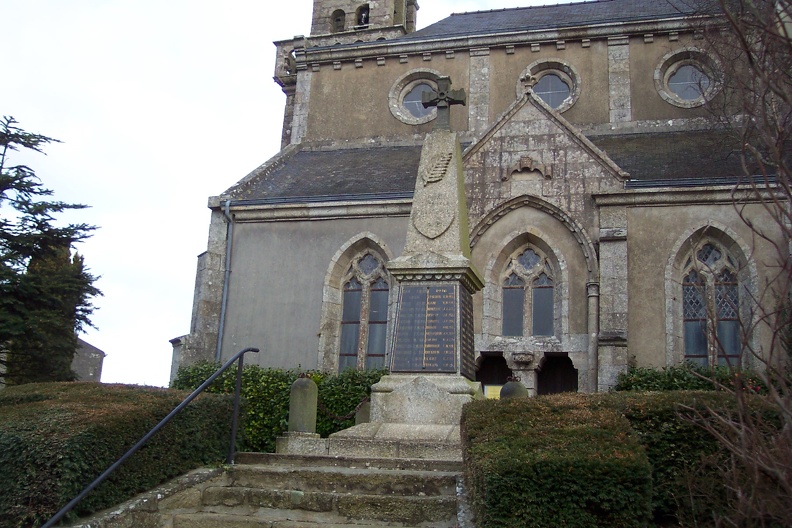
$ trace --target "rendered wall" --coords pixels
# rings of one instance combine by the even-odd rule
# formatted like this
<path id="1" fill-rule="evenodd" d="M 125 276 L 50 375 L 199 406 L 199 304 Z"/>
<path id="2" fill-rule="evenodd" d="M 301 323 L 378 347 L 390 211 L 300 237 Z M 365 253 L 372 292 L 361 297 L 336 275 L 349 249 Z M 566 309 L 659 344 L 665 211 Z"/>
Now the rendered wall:
<path id="1" fill-rule="evenodd" d="M 262 351 L 253 360 L 262 365 L 275 367 L 312 369 L 317 367 L 317 352 L 324 280 L 333 257 L 340 247 L 357 234 L 366 231 L 374 233 L 380 237 L 395 257 L 402 251 L 408 218 L 367 218 L 319 221 L 243 223 L 235 224 L 234 249 L 222 356 L 228 357 L 239 349 L 250 346 L 259 347 Z"/>

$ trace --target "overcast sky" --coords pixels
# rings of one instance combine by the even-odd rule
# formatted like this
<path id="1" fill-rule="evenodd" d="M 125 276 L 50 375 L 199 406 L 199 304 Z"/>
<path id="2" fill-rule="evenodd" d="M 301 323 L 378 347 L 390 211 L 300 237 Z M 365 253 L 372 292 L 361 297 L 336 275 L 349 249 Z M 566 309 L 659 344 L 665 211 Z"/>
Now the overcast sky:
<path id="1" fill-rule="evenodd" d="M 207 198 L 222 192 L 279 151 L 284 95 L 272 80 L 275 49 L 271 42 L 310 33 L 312 1 L 296 0 L 285 4 L 255 0 L 0 0 L 0 50 L 0 115 L 14 116 L 22 128 L 62 140 L 46 149 L 47 155 L 18 155 L 10 161 L 30 164 L 57 199 L 92 206 L 63 216 L 69 222 L 87 222 L 99 227 L 92 238 L 77 247 L 105 295 L 94 300 L 97 309 L 92 318 L 97 327 L 81 337 L 106 352 L 102 381 L 167 386 L 171 361 L 170 339 L 189 333 L 197 255 L 205 250 L 209 218 Z M 418 26 L 422 28 L 452 13 L 563 2 L 494 0 L 466 1 L 419 1 Z"/>

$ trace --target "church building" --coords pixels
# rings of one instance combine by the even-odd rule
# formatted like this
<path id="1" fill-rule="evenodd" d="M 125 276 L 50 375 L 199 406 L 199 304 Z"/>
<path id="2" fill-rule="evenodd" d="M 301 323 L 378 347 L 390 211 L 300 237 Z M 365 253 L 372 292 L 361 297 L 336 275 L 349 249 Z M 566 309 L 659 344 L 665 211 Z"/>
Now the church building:
<path id="1" fill-rule="evenodd" d="M 766 279 L 783 236 L 760 202 L 746 198 L 736 208 L 733 188 L 743 173 L 739 153 L 713 125 L 705 103 L 721 97 L 718 59 L 708 51 L 701 16 L 686 3 L 661 0 L 606 0 L 455 14 L 417 31 L 417 0 L 314 0 L 311 34 L 276 42 L 275 80 L 286 94 L 281 152 L 210 201 L 211 217 L 207 251 L 199 256 L 190 334 L 172 340 L 174 369 L 201 360 L 224 360 L 246 346 L 262 349 L 247 359 L 263 366 L 331 371 L 388 367 L 399 286 L 387 267 L 404 249 L 422 144 L 435 124 L 438 108 L 421 104 L 445 76 L 466 94 L 466 104 L 451 107 L 450 126 L 462 141 L 471 260 L 484 285 L 472 298 L 476 376 L 485 388 L 496 389 L 514 375 L 534 394 L 568 391 L 607 391 L 627 366 L 662 367 L 689 361 L 706 366 L 741 362 L 741 347 L 768 339 L 760 333 L 743 335 L 751 314 L 750 302 Z M 743 219 L 766 227 L 766 239 L 757 238 Z"/>

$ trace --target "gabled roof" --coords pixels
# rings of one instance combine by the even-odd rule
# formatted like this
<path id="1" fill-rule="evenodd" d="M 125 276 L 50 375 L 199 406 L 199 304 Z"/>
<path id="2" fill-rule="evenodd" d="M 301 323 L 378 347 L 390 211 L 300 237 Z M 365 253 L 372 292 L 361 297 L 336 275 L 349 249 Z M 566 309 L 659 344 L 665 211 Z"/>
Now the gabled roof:
<path id="1" fill-rule="evenodd" d="M 551 122 L 557 132 L 568 136 L 576 145 L 590 156 L 589 160 L 598 164 L 617 180 L 622 181 L 629 178 L 629 174 L 622 169 L 574 126 L 570 123 L 559 113 L 544 103 L 541 98 L 530 90 L 518 99 L 504 112 L 497 119 L 482 136 L 478 138 L 464 154 L 463 163 L 467 162 L 476 152 L 487 148 L 486 145 L 490 142 L 521 113 L 528 111 L 529 115 L 542 116 L 530 118 L 537 121 L 544 120 Z M 518 126 L 519 134 L 527 138 L 522 124 Z"/>
<path id="2" fill-rule="evenodd" d="M 479 35 L 596 25 L 611 23 L 635 22 L 677 18 L 694 14 L 698 11 L 690 6 L 695 2 L 688 0 L 600 0 L 588 2 L 579 2 L 567 4 L 539 6 L 464 13 L 456 13 L 419 31 L 403 36 L 396 40 L 405 40 L 450 37 L 460 35 Z"/>

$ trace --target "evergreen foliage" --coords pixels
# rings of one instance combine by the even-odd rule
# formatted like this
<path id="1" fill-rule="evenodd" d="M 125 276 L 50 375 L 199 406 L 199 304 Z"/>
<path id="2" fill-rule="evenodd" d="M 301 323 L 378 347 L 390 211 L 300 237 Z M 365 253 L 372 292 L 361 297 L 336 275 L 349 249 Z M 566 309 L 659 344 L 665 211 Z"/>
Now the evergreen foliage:
<path id="1" fill-rule="evenodd" d="M 44 383 L 9 387 L 0 392 L 0 526 L 10 528 L 36 527 L 42 525 L 128 450 L 186 397 L 184 392 L 157 388 L 89 383 Z M 196 399 L 148 441 L 144 447 L 120 466 L 108 479 L 79 502 L 70 517 L 84 516 L 120 503 L 194 468 L 223 461 L 228 449 L 232 401 L 228 396 L 204 395 Z"/>
<path id="2" fill-rule="evenodd" d="M 618 375 L 616 385 L 613 390 L 618 391 L 669 391 L 690 390 L 703 391 L 724 389 L 731 390 L 739 388 L 752 393 L 765 393 L 767 388 L 759 374 L 746 370 L 738 370 L 725 366 L 712 368 L 708 368 L 690 364 L 683 364 L 666 367 L 661 369 L 641 367 L 632 367 Z"/>
<path id="3" fill-rule="evenodd" d="M 628 421 L 615 410 L 599 404 L 597 399 L 578 394 L 568 393 L 549 397 L 475 401 L 464 406 L 462 423 L 466 478 L 477 525 L 482 528 L 507 527 L 533 528 L 563 526 L 571 528 L 612 527 L 644 527 L 650 516 L 652 489 L 650 463 Z"/>
<path id="4" fill-rule="evenodd" d="M 729 454 L 714 435 L 700 425 L 718 413 L 734 413 L 737 405 L 728 391 L 665 391 L 661 392 L 625 392 L 593 395 L 571 394 L 474 402 L 465 406 L 462 418 L 465 470 L 477 526 L 523 528 L 560 526 L 573 527 L 645 526 L 652 516 L 658 525 L 711 526 L 714 518 L 729 514 L 735 504 L 734 489 L 721 476 L 722 465 L 729 461 Z M 770 433 L 781 428 L 780 414 L 759 395 L 746 394 L 751 415 Z"/>
<path id="5" fill-rule="evenodd" d="M 287 370 L 261 367 L 254 365 L 246 365 L 243 370 L 241 395 L 245 398 L 243 426 L 244 430 L 244 449 L 254 451 L 275 452 L 275 439 L 288 429 L 289 398 L 291 386 L 300 374 L 298 370 Z M 323 437 L 354 425 L 354 411 L 361 401 L 369 395 L 371 385 L 378 382 L 385 372 L 380 370 L 360 371 L 349 369 L 337 375 L 313 371 L 305 373 L 318 385 L 319 408 L 317 414 L 317 432 Z M 204 361 L 180 368 L 172 384 L 174 389 L 194 390 L 219 368 L 221 364 Z M 236 369 L 231 368 L 221 375 L 206 391 L 217 393 L 233 393 L 236 381 Z"/>
<path id="6" fill-rule="evenodd" d="M 90 299 L 102 293 L 92 285 L 96 279 L 87 269 L 81 256 L 70 252 L 73 244 L 88 237 L 95 227 L 84 224 L 57 225 L 55 215 L 70 209 L 82 209 L 84 205 L 64 203 L 47 199 L 53 193 L 41 184 L 34 171 L 26 165 L 13 165 L 10 160 L 11 152 L 24 149 L 41 152 L 44 146 L 56 140 L 39 134 L 28 133 L 16 126 L 17 122 L 12 117 L 3 117 L 0 121 L 0 208 L 4 209 L 0 221 L 0 370 L 5 369 L 5 383 L 18 384 L 43 381 L 66 381 L 75 379 L 70 366 L 77 346 L 76 332 L 91 324 L 89 317 L 93 310 Z"/>

